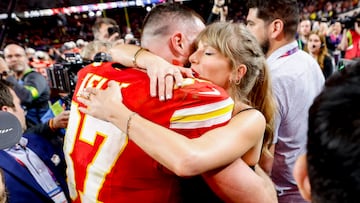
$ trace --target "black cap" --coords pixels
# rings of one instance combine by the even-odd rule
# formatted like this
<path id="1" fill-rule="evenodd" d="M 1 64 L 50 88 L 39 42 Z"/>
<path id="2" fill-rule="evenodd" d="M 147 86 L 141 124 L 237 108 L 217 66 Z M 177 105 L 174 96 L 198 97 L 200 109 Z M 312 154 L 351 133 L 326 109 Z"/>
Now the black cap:
<path id="1" fill-rule="evenodd" d="M 13 146 L 17 143 L 19 142 L 19 141 L 22 136 L 22 128 L 19 120 L 12 114 L 4 111 L 0 111 L 0 149 L 5 149 Z"/>

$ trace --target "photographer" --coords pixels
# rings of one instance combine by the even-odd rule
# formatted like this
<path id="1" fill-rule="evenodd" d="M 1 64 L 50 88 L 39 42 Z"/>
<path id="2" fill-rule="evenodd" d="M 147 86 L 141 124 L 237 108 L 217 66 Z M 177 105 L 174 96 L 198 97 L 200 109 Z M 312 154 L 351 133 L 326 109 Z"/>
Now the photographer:
<path id="1" fill-rule="evenodd" d="M 214 4 L 210 14 L 207 20 L 207 24 L 211 24 L 212 22 L 219 21 L 226 21 L 226 18 L 228 14 L 228 11 L 227 0 L 214 0 Z"/>
<path id="2" fill-rule="evenodd" d="M 360 14 L 357 14 L 356 16 L 352 18 L 352 22 L 353 28 L 349 28 L 349 26 L 346 26 L 343 31 L 343 37 L 338 47 L 340 50 L 345 51 L 345 55 L 344 58 L 347 59 L 351 60 L 360 57 L 360 42 L 359 44 L 360 38 Z"/>
<path id="3" fill-rule="evenodd" d="M 93 36 L 94 36 L 94 40 L 107 41 L 107 42 L 123 44 L 125 42 L 124 41 L 120 36 L 120 31 L 119 27 L 116 22 L 116 21 L 110 18 L 98 18 L 95 22 L 92 28 Z"/>
<path id="4" fill-rule="evenodd" d="M 29 61 L 26 55 L 24 48 L 16 44 L 8 44 L 4 49 L 4 54 L 5 62 L 0 68 L 0 72 L 3 73 L 2 79 L 9 81 L 14 87 L 15 92 L 21 101 L 21 105 L 27 110 L 26 119 L 28 127 L 41 123 L 41 119 L 49 109 L 50 89 L 49 89 L 47 80 L 40 74 L 32 69 L 29 65 Z"/>

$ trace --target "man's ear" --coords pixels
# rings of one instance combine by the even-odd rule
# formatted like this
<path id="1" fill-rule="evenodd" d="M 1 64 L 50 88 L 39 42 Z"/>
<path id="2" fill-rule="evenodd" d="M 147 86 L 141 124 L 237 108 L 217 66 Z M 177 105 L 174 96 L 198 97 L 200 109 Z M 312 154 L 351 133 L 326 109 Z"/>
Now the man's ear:
<path id="1" fill-rule="evenodd" d="M 9 106 L 2 106 L 1 109 L 1 111 L 6 111 L 7 112 L 9 108 L 7 107 Z"/>
<path id="2" fill-rule="evenodd" d="M 297 185 L 301 194 L 304 199 L 310 202 L 311 202 L 311 188 L 308 175 L 307 166 L 306 154 L 299 156 L 295 164 L 294 168 L 293 175 L 297 183 Z"/>
<path id="3" fill-rule="evenodd" d="M 171 45 L 171 50 L 175 56 L 184 55 L 184 54 L 186 51 L 184 45 L 184 36 L 183 34 L 179 32 L 175 32 L 171 37 L 170 41 Z"/>
<path id="4" fill-rule="evenodd" d="M 279 19 L 275 19 L 270 25 L 271 32 L 270 34 L 271 38 L 276 39 L 279 35 L 283 34 L 284 25 L 283 21 Z"/>

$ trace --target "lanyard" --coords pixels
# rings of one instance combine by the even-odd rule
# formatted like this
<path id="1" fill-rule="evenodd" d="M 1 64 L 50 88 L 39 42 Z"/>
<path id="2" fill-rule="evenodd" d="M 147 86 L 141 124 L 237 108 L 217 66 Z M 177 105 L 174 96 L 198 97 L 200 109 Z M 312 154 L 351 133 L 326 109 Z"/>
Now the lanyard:
<path id="1" fill-rule="evenodd" d="M 285 53 L 278 58 L 281 58 L 286 57 L 291 55 L 297 52 L 299 49 L 298 47 L 295 47 L 289 50 Z"/>

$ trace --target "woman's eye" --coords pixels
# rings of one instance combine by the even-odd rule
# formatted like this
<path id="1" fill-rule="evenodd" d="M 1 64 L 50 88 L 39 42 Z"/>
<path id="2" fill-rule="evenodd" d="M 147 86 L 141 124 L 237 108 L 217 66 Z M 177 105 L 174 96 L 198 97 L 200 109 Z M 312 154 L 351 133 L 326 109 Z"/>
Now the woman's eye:
<path id="1" fill-rule="evenodd" d="M 205 55 L 213 55 L 213 53 L 209 52 L 205 52 Z"/>

